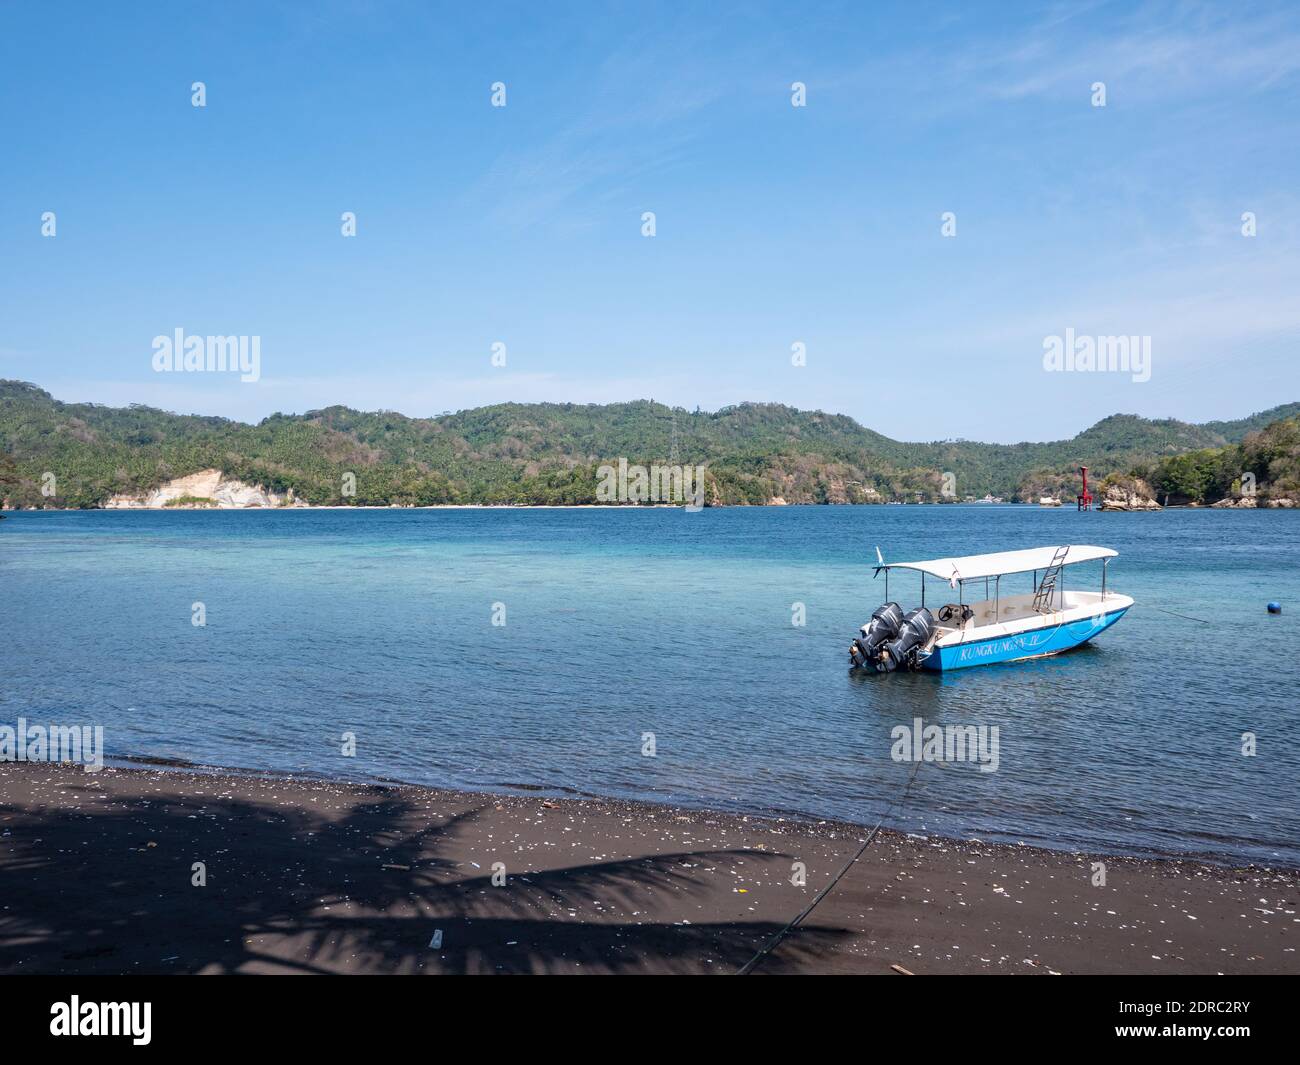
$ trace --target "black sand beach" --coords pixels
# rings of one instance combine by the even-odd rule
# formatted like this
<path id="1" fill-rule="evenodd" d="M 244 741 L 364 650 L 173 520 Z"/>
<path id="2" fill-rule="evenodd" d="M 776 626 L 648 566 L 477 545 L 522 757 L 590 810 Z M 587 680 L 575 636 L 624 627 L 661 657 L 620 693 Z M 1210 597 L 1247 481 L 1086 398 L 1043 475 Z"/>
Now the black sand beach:
<path id="1" fill-rule="evenodd" d="M 0 765 L 0 973 L 733 973 L 805 906 L 857 850 L 868 830 L 844 824 L 808 824 L 622 802 L 499 796 L 258 776 L 108 768 L 93 776 L 71 766 Z M 882 832 L 814 913 L 754 969 L 756 973 L 1084 973 L 1296 973 L 1300 871 L 1224 868 L 1189 861 L 1109 858 Z M 1093 887 L 1093 861 L 1105 861 L 1106 885 Z M 806 866 L 806 887 L 791 883 L 796 861 Z M 195 863 L 203 863 L 207 886 L 195 886 Z"/>

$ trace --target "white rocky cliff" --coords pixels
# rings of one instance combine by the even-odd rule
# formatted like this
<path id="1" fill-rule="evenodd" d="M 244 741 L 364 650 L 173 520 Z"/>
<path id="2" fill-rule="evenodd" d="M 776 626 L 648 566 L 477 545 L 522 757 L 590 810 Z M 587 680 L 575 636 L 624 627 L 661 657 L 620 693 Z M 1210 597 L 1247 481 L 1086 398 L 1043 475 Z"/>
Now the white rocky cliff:
<path id="1" fill-rule="evenodd" d="M 104 503 L 105 509 L 150 509 L 205 508 L 236 509 L 306 505 L 295 500 L 292 490 L 283 495 L 264 488 L 225 478 L 220 470 L 209 469 L 172 480 L 146 494 L 118 494 L 111 497 Z"/>

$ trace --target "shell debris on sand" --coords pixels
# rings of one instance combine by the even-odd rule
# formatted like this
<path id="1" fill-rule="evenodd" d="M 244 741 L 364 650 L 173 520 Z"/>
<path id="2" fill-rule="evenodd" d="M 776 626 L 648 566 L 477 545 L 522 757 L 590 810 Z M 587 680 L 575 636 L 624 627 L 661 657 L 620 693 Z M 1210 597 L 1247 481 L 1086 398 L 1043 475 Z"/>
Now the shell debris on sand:
<path id="1" fill-rule="evenodd" d="M 825 886 L 865 837 L 861 826 L 748 816 L 603 800 L 478 794 L 407 786 L 206 771 L 106 768 L 85 791 L 86 777 L 75 768 L 21 763 L 0 775 L 0 873 L 29 889 L 4 900 L 9 927 L 24 934 L 21 948 L 0 952 L 0 971 L 45 972 L 335 972 L 733 972 Z M 1092 855 L 884 830 L 810 917 L 760 964 L 758 972 L 953 972 L 1297 972 L 1293 938 L 1300 878 L 1295 870 L 1260 867 L 1231 869 L 1191 860 L 1106 856 L 1108 886 L 1094 888 L 1087 874 Z M 190 860 L 208 863 L 208 887 L 189 886 Z M 790 882 L 795 857 L 808 869 L 805 886 Z M 493 864 L 507 867 L 504 886 L 491 884 Z M 164 949 L 145 927 L 167 929 Z"/>

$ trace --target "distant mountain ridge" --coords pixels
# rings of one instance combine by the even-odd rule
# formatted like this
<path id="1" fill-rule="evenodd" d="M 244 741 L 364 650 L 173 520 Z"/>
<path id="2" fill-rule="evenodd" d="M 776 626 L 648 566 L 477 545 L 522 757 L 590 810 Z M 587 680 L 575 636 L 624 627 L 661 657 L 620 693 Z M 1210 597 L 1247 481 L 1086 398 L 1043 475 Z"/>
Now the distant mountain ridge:
<path id="1" fill-rule="evenodd" d="M 0 380 L 0 493 L 14 505 L 102 506 L 114 493 L 148 492 L 171 479 L 207 469 L 313 504 L 575 504 L 595 502 L 600 466 L 625 457 L 630 463 L 706 466 L 710 504 L 875 502 L 889 499 L 942 501 L 946 483 L 959 499 L 988 494 L 1036 499 L 1038 493 L 1071 492 L 1082 462 L 1099 478 L 1183 453 L 1234 444 L 1271 422 L 1300 415 L 1300 401 L 1242 418 L 1196 424 L 1116 413 L 1069 440 L 1007 445 L 963 441 L 899 442 L 864 427 L 848 416 L 764 403 L 744 403 L 714 412 L 688 411 L 645 400 L 604 405 L 505 403 L 425 419 L 334 406 L 297 415 L 274 415 L 253 426 L 217 417 L 175 414 L 136 404 L 125 408 L 60 402 L 34 384 Z M 46 473 L 53 473 L 54 496 L 39 491 Z M 355 479 L 355 494 L 345 494 L 346 474 Z"/>

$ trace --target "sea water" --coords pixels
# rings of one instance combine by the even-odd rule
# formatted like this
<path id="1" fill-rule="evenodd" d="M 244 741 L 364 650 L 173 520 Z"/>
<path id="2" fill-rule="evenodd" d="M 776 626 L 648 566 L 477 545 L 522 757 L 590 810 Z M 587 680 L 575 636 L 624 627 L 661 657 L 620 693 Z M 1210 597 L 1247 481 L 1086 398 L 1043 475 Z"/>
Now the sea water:
<path id="1" fill-rule="evenodd" d="M 895 507 L 501 509 L 118 512 L 10 512 L 0 530 L 0 724 L 24 719 L 102 727 L 108 756 L 458 787 L 621 797 L 784 816 L 887 823 L 914 832 L 1104 851 L 1181 853 L 1300 865 L 1300 713 L 1300 512 L 1179 510 L 1145 514 L 1082 513 L 1066 508 L 931 505 Z M 855 675 L 848 672 L 847 643 L 885 595 L 872 570 L 877 544 L 891 562 L 1074 542 L 1116 547 L 1108 584 L 1138 604 L 1092 645 L 1051 659 L 938 674 Z M 896 761 L 892 731 L 915 722 L 998 730 L 997 771 L 965 763 Z M 907 608 L 919 602 L 919 578 L 895 572 L 889 592 Z M 1065 570 L 1065 587 L 1099 588 L 1100 563 Z M 942 582 L 927 582 L 928 606 L 957 598 Z M 1004 578 L 1003 593 L 1029 590 L 1030 575 Z"/>

